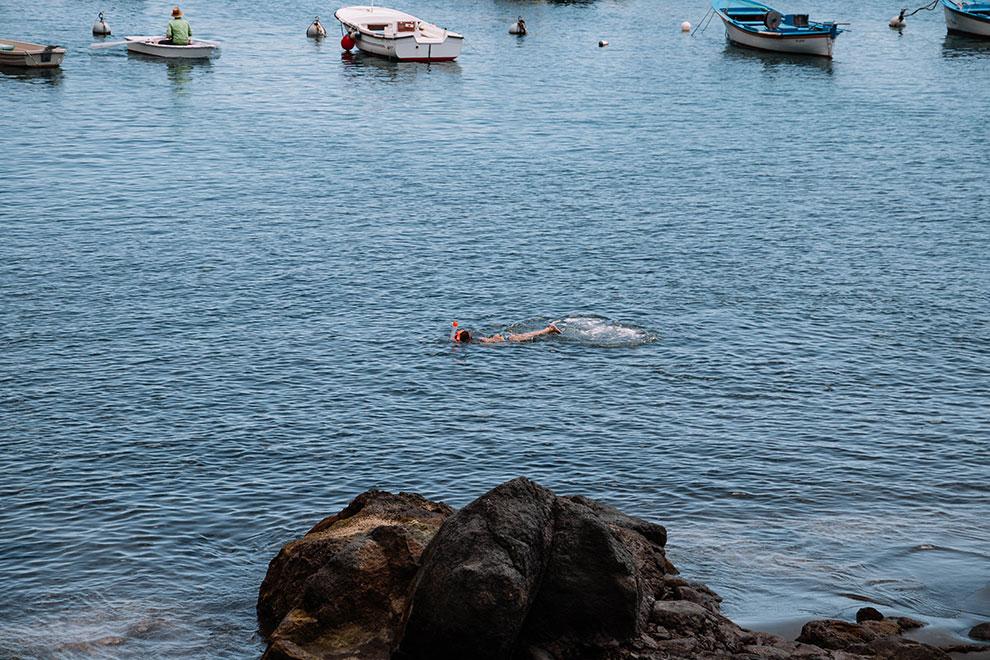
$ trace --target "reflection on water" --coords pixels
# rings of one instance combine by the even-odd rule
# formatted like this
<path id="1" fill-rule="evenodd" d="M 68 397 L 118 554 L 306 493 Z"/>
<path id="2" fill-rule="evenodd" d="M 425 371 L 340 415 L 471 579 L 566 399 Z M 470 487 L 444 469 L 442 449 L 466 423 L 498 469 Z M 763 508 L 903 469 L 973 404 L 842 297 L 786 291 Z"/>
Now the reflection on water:
<path id="1" fill-rule="evenodd" d="M 943 42 L 942 52 L 942 56 L 946 58 L 956 58 L 985 57 L 990 54 L 990 39 L 984 39 L 957 34 L 947 33 Z"/>
<path id="2" fill-rule="evenodd" d="M 724 52 L 726 58 L 739 62 L 751 61 L 762 64 L 764 69 L 769 72 L 794 68 L 800 68 L 810 70 L 819 70 L 829 75 L 833 74 L 833 62 L 830 58 L 773 52 L 739 46 L 726 42 Z"/>
<path id="3" fill-rule="evenodd" d="M 174 91 L 181 93 L 185 91 L 185 87 L 192 79 L 192 74 L 196 63 L 189 60 L 180 60 L 176 61 L 169 61 L 167 64 L 167 76 L 170 83 L 172 83 Z M 207 60 L 206 65 L 210 64 Z"/>
<path id="4" fill-rule="evenodd" d="M 212 69 L 213 59 L 198 59 L 168 58 L 157 57 L 141 53 L 127 51 L 128 58 L 132 59 L 150 66 L 164 67 L 168 80 L 171 84 L 174 92 L 185 93 L 189 84 L 196 78 L 197 72 L 208 72 Z"/>
<path id="5" fill-rule="evenodd" d="M 344 70 L 356 76 L 373 75 L 379 80 L 386 80 L 391 81 L 412 79 L 421 74 L 437 71 L 458 74 L 462 72 L 461 66 L 457 61 L 428 63 L 416 62 L 403 62 L 357 51 L 342 51 L 341 60 L 345 66 Z"/>
<path id="6" fill-rule="evenodd" d="M 49 84 L 57 87 L 62 81 L 64 73 L 61 68 L 45 69 L 0 66 L 0 76 L 42 84 Z"/>

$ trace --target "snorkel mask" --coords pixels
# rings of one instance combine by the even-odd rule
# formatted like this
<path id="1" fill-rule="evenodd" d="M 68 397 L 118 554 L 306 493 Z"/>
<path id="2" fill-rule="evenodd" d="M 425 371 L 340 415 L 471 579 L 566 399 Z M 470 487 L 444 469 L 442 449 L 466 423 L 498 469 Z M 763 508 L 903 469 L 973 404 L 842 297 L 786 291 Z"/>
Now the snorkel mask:
<path id="1" fill-rule="evenodd" d="M 455 342 L 460 342 L 465 343 L 470 341 L 470 333 L 466 330 L 462 329 L 458 329 L 458 322 L 453 320 L 452 325 L 451 340 Z"/>

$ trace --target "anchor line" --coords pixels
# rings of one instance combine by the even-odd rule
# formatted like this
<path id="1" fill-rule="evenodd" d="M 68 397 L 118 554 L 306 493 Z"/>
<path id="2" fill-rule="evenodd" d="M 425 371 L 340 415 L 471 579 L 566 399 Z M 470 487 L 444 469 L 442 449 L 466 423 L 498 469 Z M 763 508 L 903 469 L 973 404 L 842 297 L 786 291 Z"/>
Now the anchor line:
<path id="1" fill-rule="evenodd" d="M 707 30 L 706 18 L 709 24 L 714 14 L 714 9 L 709 8 L 702 20 L 698 24 L 692 32 L 691 34 L 692 38 L 700 28 L 703 34 L 706 28 Z"/>
<path id="2" fill-rule="evenodd" d="M 907 8 L 902 9 L 899 16 L 899 20 L 903 20 L 908 17 L 912 16 L 917 13 L 921 11 L 926 10 L 930 11 L 935 9 L 938 6 L 939 0 L 932 0 L 931 2 L 916 9 L 907 14 Z"/>

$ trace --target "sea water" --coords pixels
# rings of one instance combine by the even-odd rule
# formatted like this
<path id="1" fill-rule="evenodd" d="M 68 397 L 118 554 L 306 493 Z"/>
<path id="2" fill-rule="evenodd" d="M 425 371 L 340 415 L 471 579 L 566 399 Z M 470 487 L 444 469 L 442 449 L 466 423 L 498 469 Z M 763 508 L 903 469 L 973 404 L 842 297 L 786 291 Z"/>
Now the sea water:
<path id="1" fill-rule="evenodd" d="M 400 8 L 466 35 L 457 63 L 429 66 L 341 56 L 332 5 L 192 0 L 182 5 L 197 37 L 222 41 L 222 56 L 209 63 L 169 63 L 90 47 L 90 26 L 102 8 L 117 38 L 163 31 L 171 5 L 5 1 L 0 33 L 68 48 L 63 68 L 52 74 L 0 74 L 0 656 L 47 657 L 98 652 L 108 656 L 249 657 L 260 652 L 253 605 L 268 562 L 281 546 L 367 488 L 414 491 L 460 506 L 511 476 L 526 475 L 561 492 L 595 497 L 669 527 L 669 555 L 686 577 L 704 581 L 724 596 L 726 613 L 749 626 L 852 613 L 864 603 L 928 621 L 956 635 L 990 614 L 987 449 L 990 429 L 990 239 L 986 160 L 990 46 L 946 35 L 940 14 L 922 12 L 899 34 L 885 25 L 899 7 L 847 1 L 780 7 L 853 24 L 837 41 L 835 61 L 782 58 L 729 47 L 717 22 L 693 37 L 678 32 L 681 20 L 701 21 L 706 3 L 634 0 L 569 3 L 411 1 Z M 453 320 L 477 332 L 528 330 L 559 320 L 564 334 L 528 345 L 452 346 L 447 337 Z M 323 43 L 303 36 L 315 14 L 331 29 Z M 521 39 L 506 32 L 520 14 L 531 32 Z"/>

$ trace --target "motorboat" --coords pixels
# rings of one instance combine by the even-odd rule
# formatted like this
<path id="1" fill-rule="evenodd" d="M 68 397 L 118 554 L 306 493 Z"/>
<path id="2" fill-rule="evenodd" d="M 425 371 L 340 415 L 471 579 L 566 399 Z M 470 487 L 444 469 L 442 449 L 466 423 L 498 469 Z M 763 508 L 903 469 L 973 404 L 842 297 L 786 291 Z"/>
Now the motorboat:
<path id="1" fill-rule="evenodd" d="M 363 52 L 401 61 L 420 62 L 433 62 L 452 61 L 460 54 L 463 43 L 463 36 L 422 20 L 409 14 L 391 8 L 372 6 L 353 6 L 339 8 L 334 15 L 345 32 L 340 44 L 346 51 L 356 46 Z"/>
<path id="2" fill-rule="evenodd" d="M 64 48 L 54 45 L 45 45 L 28 42 L 4 39 L 0 39 L 0 67 L 37 68 L 58 68 L 63 60 L 66 52 Z"/>
<path id="3" fill-rule="evenodd" d="M 807 14 L 783 14 L 755 0 L 713 0 L 712 9 L 724 23 L 727 38 L 731 43 L 741 46 L 776 52 L 827 57 L 832 58 L 834 41 L 843 30 L 834 22 L 811 22 Z"/>
<path id="4" fill-rule="evenodd" d="M 951 0 L 941 0 L 944 12 L 947 29 L 949 33 L 990 38 L 990 2 L 970 2 Z"/>
<path id="5" fill-rule="evenodd" d="M 165 36 L 126 36 L 125 41 L 128 51 L 158 57 L 167 58 L 202 59 L 213 57 L 220 45 L 210 41 L 191 39 L 189 45 L 180 45 L 172 44 Z"/>

